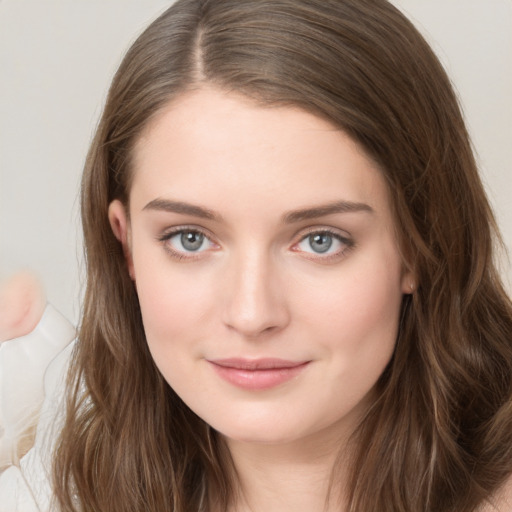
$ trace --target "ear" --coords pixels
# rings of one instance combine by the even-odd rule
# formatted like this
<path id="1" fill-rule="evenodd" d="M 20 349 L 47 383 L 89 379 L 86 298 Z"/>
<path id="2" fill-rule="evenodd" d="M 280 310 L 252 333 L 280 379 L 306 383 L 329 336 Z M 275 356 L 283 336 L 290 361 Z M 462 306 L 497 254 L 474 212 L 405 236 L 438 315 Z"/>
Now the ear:
<path id="1" fill-rule="evenodd" d="M 135 281 L 135 275 L 132 254 L 130 244 L 130 227 L 127 213 L 124 205 L 119 200 L 115 200 L 110 203 L 108 210 L 108 216 L 111 228 L 115 236 L 121 244 L 131 280 Z"/>
<path id="2" fill-rule="evenodd" d="M 404 268 L 402 275 L 401 282 L 402 293 L 405 294 L 409 294 L 409 295 L 414 293 L 417 287 L 416 282 L 416 278 L 413 271 L 409 269 Z"/>

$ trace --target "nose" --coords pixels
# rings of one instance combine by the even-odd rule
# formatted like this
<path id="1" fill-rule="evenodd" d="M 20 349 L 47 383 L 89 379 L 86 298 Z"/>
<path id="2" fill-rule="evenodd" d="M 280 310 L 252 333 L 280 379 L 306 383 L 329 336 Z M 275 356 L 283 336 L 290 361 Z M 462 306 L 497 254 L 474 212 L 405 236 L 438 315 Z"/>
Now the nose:
<path id="1" fill-rule="evenodd" d="M 270 257 L 264 254 L 259 254 L 255 251 L 243 255 L 235 262 L 231 262 L 224 289 L 225 297 L 224 323 L 231 330 L 235 331 L 246 338 L 254 339 L 273 332 L 278 332 L 288 325 L 290 317 L 286 294 L 277 265 L 273 265 Z"/>

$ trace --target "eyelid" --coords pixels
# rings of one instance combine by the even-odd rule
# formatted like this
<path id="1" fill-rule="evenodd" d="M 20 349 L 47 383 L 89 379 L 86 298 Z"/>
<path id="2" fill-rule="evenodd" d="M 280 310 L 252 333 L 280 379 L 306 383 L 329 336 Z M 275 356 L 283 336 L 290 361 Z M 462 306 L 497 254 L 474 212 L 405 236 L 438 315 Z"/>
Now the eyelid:
<path id="1" fill-rule="evenodd" d="M 192 224 L 184 224 L 163 229 L 161 233 L 156 237 L 160 241 L 164 241 L 168 239 L 174 235 L 181 232 L 188 231 L 200 233 L 209 239 L 213 241 L 214 236 L 210 231 L 201 226 L 196 225 Z"/>
<path id="2" fill-rule="evenodd" d="M 294 252 L 303 254 L 308 259 L 321 262 L 326 263 L 332 260 L 340 260 L 345 256 L 347 252 L 355 247 L 355 242 L 349 233 L 345 231 L 330 227 L 324 226 L 312 226 L 298 232 L 295 236 L 291 249 Z M 300 243 L 310 236 L 316 234 L 327 234 L 332 236 L 345 246 L 340 251 L 323 255 L 322 253 L 306 252 L 297 248 Z"/>
<path id="3" fill-rule="evenodd" d="M 325 233 L 330 234 L 339 239 L 345 242 L 349 243 L 353 243 L 352 239 L 352 235 L 348 232 L 344 230 L 330 226 L 322 225 L 316 225 L 310 226 L 300 229 L 293 237 L 294 240 L 299 241 L 310 235 L 319 233 L 317 234 Z"/>
<path id="4" fill-rule="evenodd" d="M 210 252 L 210 250 L 201 251 L 196 253 L 190 251 L 189 253 L 180 251 L 173 248 L 169 244 L 165 244 L 173 237 L 184 232 L 195 232 L 204 236 L 216 250 L 220 245 L 214 240 L 214 236 L 210 232 L 210 231 L 202 227 L 195 225 L 179 225 L 177 226 L 173 226 L 164 230 L 161 234 L 157 236 L 157 240 L 163 244 L 166 251 L 173 257 L 179 260 L 188 260 L 188 261 L 204 257 L 205 253 Z"/>
<path id="5" fill-rule="evenodd" d="M 349 250 L 354 249 L 355 243 L 350 234 L 345 231 L 336 228 L 318 225 L 302 229 L 293 236 L 294 241 L 291 246 L 290 251 L 302 254 L 305 258 L 323 263 L 327 263 L 333 260 L 339 260 L 343 258 Z M 201 226 L 188 224 L 173 226 L 164 230 L 161 234 L 157 236 L 157 240 L 163 244 L 166 251 L 173 257 L 179 260 L 185 260 L 190 261 L 204 257 L 207 253 L 220 248 L 220 244 L 215 240 L 215 236 L 208 230 Z M 184 252 L 174 249 L 170 245 L 165 243 L 174 236 L 187 231 L 190 232 L 196 232 L 204 236 L 210 243 L 212 247 L 206 250 L 195 253 L 193 252 Z M 339 241 L 344 247 L 335 253 L 330 253 L 323 255 L 321 253 L 307 252 L 296 248 L 304 239 L 314 234 L 326 234 L 330 235 Z"/>

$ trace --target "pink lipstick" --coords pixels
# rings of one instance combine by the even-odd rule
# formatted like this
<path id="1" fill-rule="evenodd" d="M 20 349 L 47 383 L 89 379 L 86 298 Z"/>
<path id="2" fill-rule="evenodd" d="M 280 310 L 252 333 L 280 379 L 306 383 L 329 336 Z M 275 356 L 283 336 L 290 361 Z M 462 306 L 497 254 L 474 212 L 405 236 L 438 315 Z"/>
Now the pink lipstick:
<path id="1" fill-rule="evenodd" d="M 309 361 L 301 361 L 299 362 L 273 358 L 269 358 L 255 359 L 229 358 L 227 359 L 208 360 L 214 370 L 222 378 L 228 382 L 238 387 L 249 390 L 262 390 L 271 388 L 279 385 L 291 379 L 299 374 L 309 363 Z"/>

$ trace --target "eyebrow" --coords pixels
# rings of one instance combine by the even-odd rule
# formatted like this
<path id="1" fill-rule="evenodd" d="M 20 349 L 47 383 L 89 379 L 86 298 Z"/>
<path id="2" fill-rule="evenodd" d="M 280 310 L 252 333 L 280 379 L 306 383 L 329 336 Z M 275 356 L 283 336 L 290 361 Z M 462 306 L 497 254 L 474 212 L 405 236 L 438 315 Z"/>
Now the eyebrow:
<path id="1" fill-rule="evenodd" d="M 374 213 L 373 208 L 367 204 L 348 201 L 338 201 L 334 202 L 302 209 L 295 210 L 285 213 L 282 218 L 283 222 L 289 224 L 334 214 L 345 213 L 363 212 Z M 222 217 L 218 214 L 207 208 L 185 202 L 159 198 L 150 201 L 142 210 L 152 210 L 189 215 L 210 220 L 219 221 Z"/>
<path id="2" fill-rule="evenodd" d="M 316 218 L 333 214 L 344 213 L 363 212 L 374 213 L 373 208 L 367 204 L 348 201 L 337 201 L 323 205 L 315 206 L 308 208 L 296 210 L 286 213 L 283 217 L 283 221 L 288 224 Z"/>
<path id="3" fill-rule="evenodd" d="M 184 202 L 160 198 L 158 198 L 151 201 L 144 206 L 143 210 L 155 210 L 194 216 L 200 218 L 212 220 L 219 220 L 221 216 L 206 208 L 188 203 Z"/>

